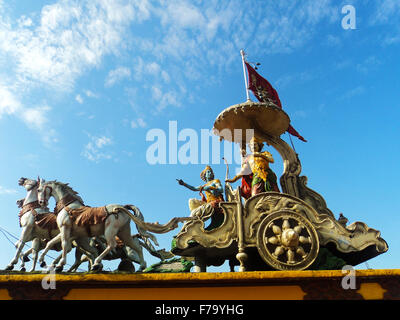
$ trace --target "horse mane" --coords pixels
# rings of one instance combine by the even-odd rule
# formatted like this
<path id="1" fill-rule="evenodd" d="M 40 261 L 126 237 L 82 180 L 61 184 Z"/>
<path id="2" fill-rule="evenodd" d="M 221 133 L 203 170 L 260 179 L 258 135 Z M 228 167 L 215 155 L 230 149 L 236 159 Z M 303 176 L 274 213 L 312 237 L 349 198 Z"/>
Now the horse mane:
<path id="1" fill-rule="evenodd" d="M 72 189 L 73 188 L 69 186 L 69 183 L 63 183 L 56 180 L 52 180 L 54 181 L 46 181 L 45 184 L 49 184 L 51 183 L 55 185 L 60 186 L 64 191 L 69 193 L 76 197 L 83 205 L 84 203 L 83 199 L 79 196 L 79 193 Z"/>

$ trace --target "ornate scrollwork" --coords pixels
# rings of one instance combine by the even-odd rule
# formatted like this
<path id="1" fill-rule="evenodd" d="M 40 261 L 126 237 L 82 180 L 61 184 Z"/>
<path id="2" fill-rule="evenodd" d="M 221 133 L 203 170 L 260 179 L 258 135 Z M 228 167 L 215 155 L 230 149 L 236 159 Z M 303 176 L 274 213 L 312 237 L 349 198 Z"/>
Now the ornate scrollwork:
<path id="1" fill-rule="evenodd" d="M 176 246 L 180 249 L 185 249 L 189 247 L 190 241 L 194 241 L 206 248 L 214 247 L 219 248 L 225 248 L 230 246 L 233 241 L 237 239 L 236 232 L 236 221 L 235 216 L 237 203 L 224 202 L 226 203 L 219 203 L 223 210 L 225 216 L 223 225 L 208 231 L 204 230 L 205 220 L 210 217 L 214 209 L 211 204 L 203 205 L 201 209 L 203 211 L 199 216 L 200 218 L 189 221 L 184 224 L 181 230 L 176 237 Z"/>

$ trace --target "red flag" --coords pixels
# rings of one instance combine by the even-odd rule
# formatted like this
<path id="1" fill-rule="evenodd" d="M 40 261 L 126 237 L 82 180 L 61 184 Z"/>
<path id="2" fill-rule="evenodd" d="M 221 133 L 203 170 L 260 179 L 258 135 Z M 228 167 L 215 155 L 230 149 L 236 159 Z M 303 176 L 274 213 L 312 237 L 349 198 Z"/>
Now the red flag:
<path id="1" fill-rule="evenodd" d="M 281 102 L 278 95 L 276 91 L 268 81 L 257 73 L 247 62 L 245 62 L 246 68 L 247 66 L 249 84 L 248 89 L 252 91 L 257 99 L 261 102 L 272 102 L 280 108 L 282 108 Z M 301 141 L 307 142 L 290 124 L 287 132 L 292 135 L 298 137 Z"/>

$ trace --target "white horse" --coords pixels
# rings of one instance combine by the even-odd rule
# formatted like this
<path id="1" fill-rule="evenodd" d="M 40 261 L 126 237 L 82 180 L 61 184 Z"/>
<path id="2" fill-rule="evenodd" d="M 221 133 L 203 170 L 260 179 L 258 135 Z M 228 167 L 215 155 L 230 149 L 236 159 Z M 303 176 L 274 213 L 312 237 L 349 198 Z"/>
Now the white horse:
<path id="1" fill-rule="evenodd" d="M 19 259 L 23 248 L 26 243 L 34 240 L 32 248 L 33 259 L 32 268 L 30 271 L 34 271 L 35 269 L 39 247 L 39 241 L 34 239 L 49 239 L 55 237 L 59 232 L 58 228 L 52 229 L 44 229 L 38 226 L 35 222 L 39 214 L 43 217 L 46 215 L 51 215 L 47 206 L 40 206 L 38 200 L 38 192 L 37 194 L 38 181 L 25 178 L 20 178 L 18 182 L 20 186 L 23 186 L 27 191 L 27 196 L 23 199 L 16 202 L 22 208 L 19 214 L 20 225 L 22 229 L 20 238 L 16 244 L 17 251 L 14 257 L 6 268 L 6 270 L 12 270 Z M 21 266 L 21 270 L 24 271 L 24 260 Z"/>
<path id="2" fill-rule="evenodd" d="M 140 262 L 140 270 L 146 269 L 146 265 L 140 245 L 132 239 L 130 224 L 131 218 L 134 222 L 143 221 L 143 216 L 137 207 L 130 205 L 123 206 L 116 204 L 111 204 L 104 207 L 106 215 L 102 221 L 94 224 L 91 223 L 79 224 L 70 215 L 73 210 L 85 207 L 81 198 L 73 189 L 66 184 L 56 181 L 45 181 L 41 179 L 39 185 L 38 192 L 39 204 L 46 204 L 50 196 L 56 200 L 55 212 L 57 215 L 57 224 L 59 228 L 62 247 L 62 257 L 56 267 L 56 271 L 61 271 L 66 263 L 67 254 L 71 249 L 71 239 L 81 239 L 96 236 L 104 236 L 107 243 L 105 250 L 94 260 L 91 270 L 102 270 L 101 260 L 114 249 L 117 247 L 116 236 L 126 245 L 138 253 Z M 143 238 L 152 240 L 158 246 L 157 240 L 154 236 L 137 225 L 138 232 Z M 50 241 L 38 260 L 43 262 L 44 256 L 47 252 L 59 239 L 54 238 Z"/>
<path id="3" fill-rule="evenodd" d="M 25 263 L 29 254 L 32 254 L 33 261 L 30 271 L 31 272 L 35 270 L 39 251 L 44 248 L 43 243 L 57 237 L 59 234 L 59 230 L 56 221 L 56 216 L 51 212 L 47 206 L 47 202 L 40 205 L 38 199 L 38 193 L 37 191 L 39 183 L 35 180 L 24 178 L 20 178 L 18 182 L 20 186 L 22 186 L 27 190 L 27 194 L 25 198 L 17 201 L 18 206 L 22 208 L 19 214 L 20 223 L 22 230 L 20 238 L 16 244 L 17 251 L 14 257 L 10 263 L 6 268 L 6 270 L 12 270 L 20 257 L 22 258 L 21 271 L 25 271 Z M 97 252 L 89 244 L 89 242 L 85 243 L 81 240 L 80 244 L 89 258 L 93 260 L 93 253 L 97 256 Z M 30 249 L 21 256 L 22 250 L 25 244 L 32 241 L 32 248 Z M 55 259 L 55 263 L 60 260 L 62 256 Z M 45 267 L 45 262 L 40 265 Z"/>

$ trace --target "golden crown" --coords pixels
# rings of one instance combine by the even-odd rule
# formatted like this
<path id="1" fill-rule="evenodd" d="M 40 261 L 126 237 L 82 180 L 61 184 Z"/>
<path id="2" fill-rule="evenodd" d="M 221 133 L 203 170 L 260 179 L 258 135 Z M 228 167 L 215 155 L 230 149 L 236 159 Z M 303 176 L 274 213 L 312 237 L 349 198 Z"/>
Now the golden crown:
<path id="1" fill-rule="evenodd" d="M 261 139 L 257 138 L 254 136 L 253 136 L 249 142 L 250 145 L 252 143 L 263 144 L 263 141 Z"/>

